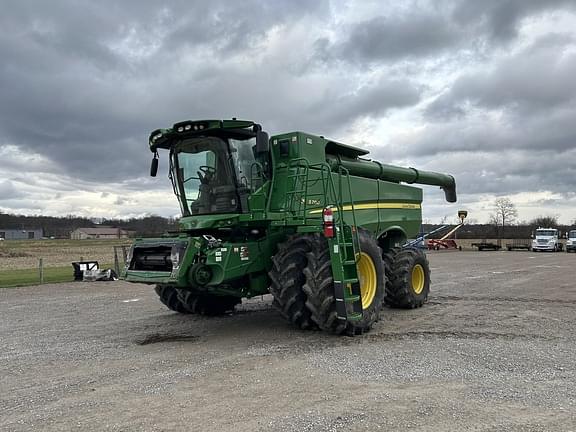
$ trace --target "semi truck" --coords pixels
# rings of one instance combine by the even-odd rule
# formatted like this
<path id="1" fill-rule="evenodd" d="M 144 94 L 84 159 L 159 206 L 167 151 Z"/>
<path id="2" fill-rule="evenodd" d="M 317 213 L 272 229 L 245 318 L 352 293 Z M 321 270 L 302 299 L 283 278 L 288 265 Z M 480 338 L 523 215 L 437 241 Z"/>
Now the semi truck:
<path id="1" fill-rule="evenodd" d="M 571 252 L 576 251 L 576 230 L 571 230 L 567 233 L 566 238 L 567 238 L 566 243 L 566 252 Z"/>
<path id="2" fill-rule="evenodd" d="M 338 334 L 355 335 L 368 331 L 378 319 L 383 305 L 399 308 L 418 308 L 427 301 L 430 289 L 430 270 L 425 253 L 416 247 L 401 247 L 419 232 L 422 220 L 422 190 L 410 184 L 436 185 L 443 189 L 447 202 L 456 202 L 456 182 L 451 175 L 389 165 L 366 158 L 368 151 L 319 136 L 298 131 L 279 134 L 271 137 L 255 121 L 232 120 L 192 120 L 179 122 L 168 128 L 155 130 L 150 134 L 149 147 L 153 155 L 150 174 L 156 176 L 159 165 L 159 151 L 168 152 L 168 175 L 182 212 L 178 230 L 162 237 L 136 239 L 130 249 L 123 274 L 124 280 L 153 285 L 160 301 L 170 309 L 179 313 L 214 315 L 230 312 L 245 298 L 271 293 L 273 306 L 292 324 L 302 329 L 319 329 Z"/>
<path id="3" fill-rule="evenodd" d="M 560 237 L 559 230 L 555 228 L 539 228 L 535 230 L 532 242 L 532 250 L 537 252 L 544 251 L 549 251 L 553 252 L 562 251 L 563 245 L 560 241 Z"/>

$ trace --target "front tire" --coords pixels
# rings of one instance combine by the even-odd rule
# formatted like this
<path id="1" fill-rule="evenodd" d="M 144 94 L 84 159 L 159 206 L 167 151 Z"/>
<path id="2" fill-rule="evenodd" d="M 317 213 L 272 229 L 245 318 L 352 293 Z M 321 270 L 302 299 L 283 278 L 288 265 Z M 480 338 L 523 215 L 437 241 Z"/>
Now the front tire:
<path id="1" fill-rule="evenodd" d="M 178 294 L 178 290 L 172 286 L 164 285 L 156 285 L 155 291 L 158 295 L 161 302 L 171 310 L 180 313 L 190 313 L 183 303 L 180 300 Z"/>
<path id="2" fill-rule="evenodd" d="M 326 238 L 317 236 L 312 249 L 307 255 L 308 263 L 304 270 L 306 280 L 303 289 L 307 297 L 306 305 L 311 312 L 311 319 L 322 329 L 336 334 L 357 335 L 367 332 L 378 319 L 381 311 L 385 286 L 385 277 L 384 266 L 381 256 L 381 250 L 374 239 L 367 232 L 359 231 L 360 252 L 357 265 L 362 297 L 363 317 L 357 321 L 347 321 L 338 319 L 337 315 L 330 252 Z"/>
<path id="3" fill-rule="evenodd" d="M 384 259 L 388 281 L 386 285 L 386 290 L 385 303 L 391 307 L 395 308 L 410 309 L 421 307 L 427 300 L 430 292 L 430 271 L 428 261 L 425 254 L 421 250 L 414 248 L 403 248 L 405 249 L 394 248 L 384 254 Z"/>
<path id="4" fill-rule="evenodd" d="M 178 292 L 178 299 L 187 311 L 187 313 L 201 315 L 212 316 L 225 315 L 223 314 L 234 312 L 235 306 L 241 302 L 240 298 L 232 296 L 220 296 L 208 294 L 201 294 L 186 290 L 180 289 Z"/>
<path id="5" fill-rule="evenodd" d="M 308 262 L 307 255 L 310 251 L 315 241 L 314 235 L 293 235 L 287 241 L 279 245 L 277 254 L 272 258 L 272 268 L 269 273 L 271 282 L 270 291 L 274 298 L 273 305 L 283 317 L 301 329 L 313 329 L 317 327 L 311 318 L 311 313 L 306 306 L 307 297 L 302 288 L 305 282 L 305 277 L 303 271 Z"/>

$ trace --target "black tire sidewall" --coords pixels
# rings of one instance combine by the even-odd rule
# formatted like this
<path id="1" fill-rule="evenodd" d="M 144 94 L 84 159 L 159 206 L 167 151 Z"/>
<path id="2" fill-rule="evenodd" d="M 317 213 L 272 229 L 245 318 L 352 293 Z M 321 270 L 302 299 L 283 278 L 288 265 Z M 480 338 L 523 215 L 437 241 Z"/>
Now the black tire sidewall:
<path id="1" fill-rule="evenodd" d="M 382 259 L 382 252 L 375 239 L 374 239 L 366 232 L 360 229 L 359 233 L 360 251 L 366 253 L 371 259 L 375 267 L 377 284 L 375 295 L 369 307 L 363 311 L 363 318 L 354 324 L 355 326 L 360 327 L 365 331 L 370 328 L 372 324 L 378 320 L 381 311 L 385 293 L 385 286 L 386 280 L 384 263 Z"/>
<path id="2" fill-rule="evenodd" d="M 391 307 L 396 308 L 410 309 L 422 306 L 428 298 L 430 290 L 430 268 L 425 254 L 421 249 L 411 248 L 393 249 L 385 254 L 387 267 L 386 271 L 389 278 L 387 282 L 385 302 Z M 416 293 L 412 285 L 412 276 L 414 268 L 418 264 L 422 266 L 424 273 L 424 287 L 420 293 Z"/>
<path id="3" fill-rule="evenodd" d="M 416 303 L 420 304 L 424 303 L 427 299 L 429 295 L 430 289 L 430 272 L 428 262 L 426 258 L 423 253 L 417 253 L 408 273 L 409 291 L 413 298 Z M 412 274 L 416 265 L 420 265 L 424 272 L 424 286 L 422 290 L 418 295 L 414 289 L 412 282 Z"/>

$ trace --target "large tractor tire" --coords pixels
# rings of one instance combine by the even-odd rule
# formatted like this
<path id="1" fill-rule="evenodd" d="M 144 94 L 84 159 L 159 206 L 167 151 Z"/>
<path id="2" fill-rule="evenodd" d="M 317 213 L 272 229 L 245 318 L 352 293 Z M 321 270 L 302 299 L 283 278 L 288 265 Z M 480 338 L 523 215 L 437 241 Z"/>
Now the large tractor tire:
<path id="1" fill-rule="evenodd" d="M 308 254 L 308 263 L 304 270 L 306 280 L 303 289 L 307 297 L 307 306 L 312 314 L 312 320 L 323 330 L 337 334 L 356 335 L 369 331 L 373 325 L 379 318 L 385 292 L 385 272 L 380 249 L 375 241 L 367 232 L 359 231 L 360 251 L 357 264 L 363 308 L 363 317 L 357 321 L 344 321 L 337 318 L 334 290 L 334 281 L 332 273 L 330 254 L 327 240 L 323 237 L 317 236 L 312 249 Z"/>
<path id="2" fill-rule="evenodd" d="M 161 302 L 171 310 L 181 313 L 190 313 L 185 306 L 180 300 L 178 294 L 178 290 L 171 286 L 160 285 L 156 285 L 155 290 L 158 295 Z"/>
<path id="3" fill-rule="evenodd" d="M 430 271 L 428 261 L 425 254 L 422 250 L 415 248 L 394 248 L 383 255 L 386 271 L 387 280 L 386 289 L 385 303 L 391 307 L 396 308 L 411 309 L 420 307 L 427 301 L 430 290 Z"/>
<path id="4" fill-rule="evenodd" d="M 318 327 L 311 319 L 311 313 L 306 306 L 307 298 L 302 289 L 305 282 L 303 270 L 306 266 L 308 260 L 307 255 L 311 250 L 316 237 L 309 235 L 295 235 L 290 237 L 278 247 L 278 251 L 272 259 L 272 268 L 269 273 L 271 281 L 270 291 L 273 296 L 273 305 L 285 319 L 302 329 L 314 329 Z"/>
<path id="5" fill-rule="evenodd" d="M 191 291 L 180 289 L 178 292 L 178 297 L 188 313 L 201 315 L 212 316 L 223 315 L 230 312 L 233 312 L 237 304 L 241 303 L 241 299 L 233 296 L 221 296 L 206 294 L 199 294 Z"/>

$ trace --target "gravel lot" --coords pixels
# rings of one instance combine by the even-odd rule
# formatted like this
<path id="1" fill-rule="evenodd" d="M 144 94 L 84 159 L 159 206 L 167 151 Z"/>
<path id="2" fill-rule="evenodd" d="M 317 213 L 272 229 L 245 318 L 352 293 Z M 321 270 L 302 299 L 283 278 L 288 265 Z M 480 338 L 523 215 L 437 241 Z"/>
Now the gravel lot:
<path id="1" fill-rule="evenodd" d="M 201 430 L 206 431 L 373 431 L 377 430 L 458 431 L 576 431 L 576 285 L 575 280 L 576 254 L 515 252 L 437 252 L 429 254 L 433 275 L 433 291 L 429 304 L 415 311 L 386 310 L 372 332 L 362 337 L 350 338 L 294 330 L 274 312 L 267 297 L 246 302 L 235 315 L 215 319 L 180 315 L 163 308 L 150 287 L 122 282 L 76 283 L 0 290 L 0 431 L 120 430 L 125 431 Z"/>

